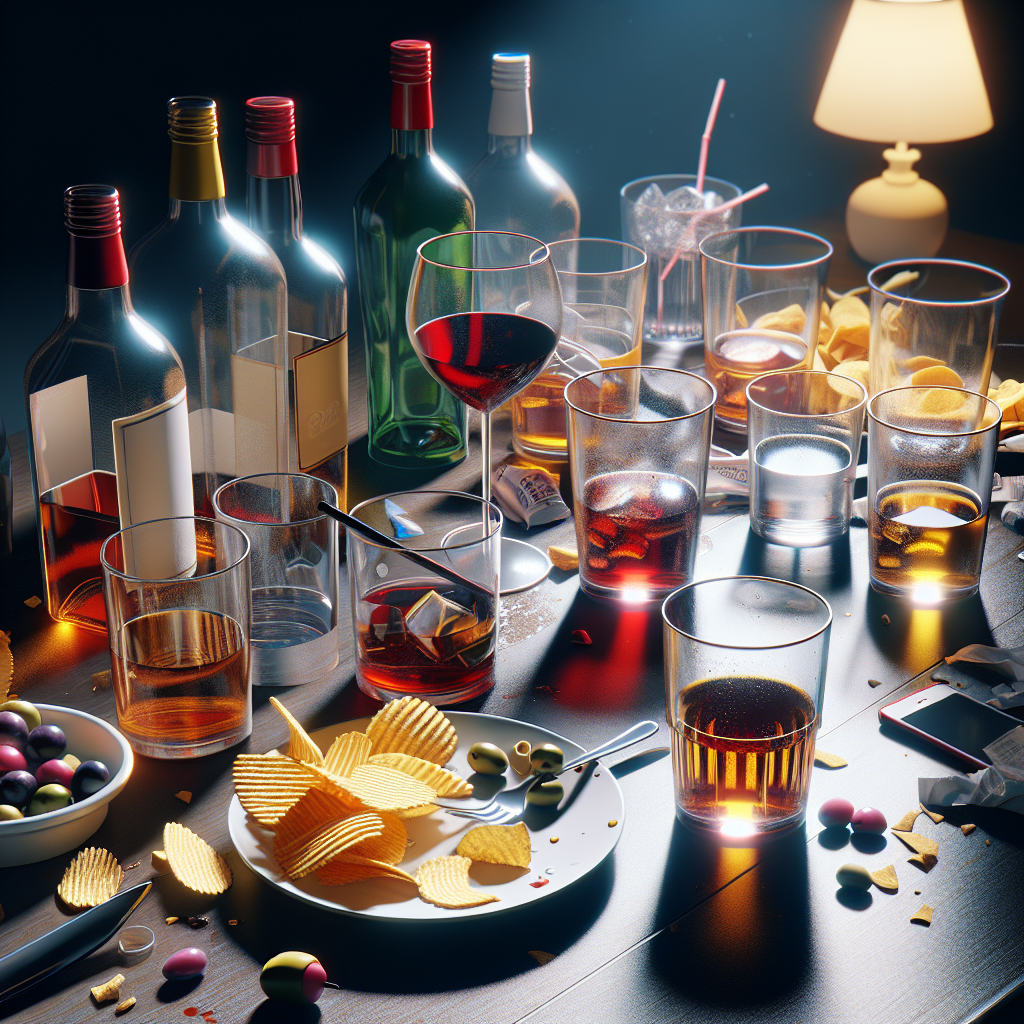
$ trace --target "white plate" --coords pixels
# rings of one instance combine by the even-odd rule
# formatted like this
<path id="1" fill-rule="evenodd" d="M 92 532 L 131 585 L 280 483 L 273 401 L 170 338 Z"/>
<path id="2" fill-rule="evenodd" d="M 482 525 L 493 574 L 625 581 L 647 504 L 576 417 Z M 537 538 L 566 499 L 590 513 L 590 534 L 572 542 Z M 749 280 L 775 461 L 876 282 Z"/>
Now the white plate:
<path id="1" fill-rule="evenodd" d="M 323 886 L 312 876 L 292 882 L 281 871 L 272 856 L 273 835 L 248 818 L 236 795 L 231 800 L 228 819 L 230 836 L 244 862 L 276 888 L 299 900 L 334 912 L 386 920 L 447 920 L 498 913 L 545 898 L 575 882 L 599 865 L 613 851 L 623 827 L 624 807 L 621 790 L 610 770 L 600 763 L 591 775 L 572 772 L 559 776 L 567 792 L 557 811 L 532 809 L 526 823 L 531 830 L 532 864 L 528 870 L 475 863 L 470 872 L 471 885 L 498 896 L 500 901 L 460 910 L 440 909 L 417 898 L 408 884 L 384 879 L 372 879 L 339 886 Z M 541 728 L 501 717 L 465 712 L 445 712 L 458 732 L 458 747 L 448 767 L 474 783 L 478 794 L 501 779 L 470 774 L 466 756 L 472 743 L 490 741 L 508 752 L 520 740 L 557 743 L 568 760 L 585 752 L 579 745 Z M 440 812 L 406 821 L 412 845 L 400 868 L 414 875 L 420 864 L 434 857 L 454 854 L 463 832 L 481 823 Z M 355 729 L 363 730 L 370 719 L 359 719 L 312 733 L 312 737 L 325 751 L 337 735 Z M 506 775 L 510 786 L 519 780 L 510 767 Z M 475 795 L 464 803 L 466 807 L 482 805 Z M 585 779 L 586 783 L 574 798 L 575 788 Z"/>

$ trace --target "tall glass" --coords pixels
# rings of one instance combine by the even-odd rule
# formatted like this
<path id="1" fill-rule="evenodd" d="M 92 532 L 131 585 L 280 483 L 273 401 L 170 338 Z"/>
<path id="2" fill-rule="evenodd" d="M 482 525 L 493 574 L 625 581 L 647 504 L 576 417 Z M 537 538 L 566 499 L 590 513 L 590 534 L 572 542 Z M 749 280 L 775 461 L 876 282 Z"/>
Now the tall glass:
<path id="1" fill-rule="evenodd" d="M 704 239 L 699 246 L 702 257 L 705 373 L 718 390 L 715 419 L 725 429 L 743 433 L 747 425 L 746 386 L 756 377 L 771 371 L 811 368 L 818 334 L 822 298 L 832 247 L 827 241 L 810 233 L 774 227 L 753 227 L 719 233 Z"/>
<path id="2" fill-rule="evenodd" d="M 110 536 L 101 548 L 113 684 L 119 726 L 135 752 L 162 759 L 180 759 L 213 753 L 239 743 L 251 733 L 250 642 L 250 544 L 244 533 L 230 525 L 199 517 L 179 517 L 135 525 Z M 166 543 L 169 534 L 177 546 L 193 544 L 198 556 L 193 574 L 169 579 L 140 575 L 125 569 L 133 549 Z"/>
<path id="3" fill-rule="evenodd" d="M 697 551 L 713 421 L 715 390 L 705 379 L 681 370 L 650 367 L 628 367 L 590 372 L 571 382 L 565 390 L 575 522 L 580 563 L 580 587 L 589 594 L 636 604 L 657 600 L 691 579 Z"/>
<path id="4" fill-rule="evenodd" d="M 643 250 L 623 242 L 590 238 L 549 243 L 549 247 L 562 292 L 563 316 L 560 341 L 553 360 L 536 379 L 512 399 L 514 449 L 525 457 L 564 462 L 567 457 L 565 407 L 563 394 L 566 384 L 580 374 L 599 368 L 641 364 L 642 323 L 648 260 Z"/>
<path id="5" fill-rule="evenodd" d="M 822 708 L 832 614 L 829 604 L 815 592 L 797 584 L 763 577 L 739 576 L 695 582 L 671 594 L 663 604 L 665 656 L 666 712 L 671 731 L 677 817 L 687 825 L 734 839 L 748 839 L 792 829 L 803 823 L 814 756 L 815 736 Z"/>
<path id="6" fill-rule="evenodd" d="M 967 262 L 938 259 L 915 259 L 890 262 L 874 268 L 867 277 L 871 290 L 871 328 L 869 352 L 869 390 L 872 395 L 889 388 L 905 385 L 926 384 L 962 387 L 984 394 L 988 388 L 996 344 L 1001 309 L 1011 282 L 997 271 Z"/>
<path id="7" fill-rule="evenodd" d="M 930 605 L 975 594 L 979 587 L 1001 413 L 998 404 L 978 394 L 957 388 L 914 386 L 890 389 L 874 396 L 868 404 L 868 495 L 870 542 L 870 584 L 877 592 L 909 598 L 916 604 Z"/>
<path id="8" fill-rule="evenodd" d="M 650 176 L 627 183 L 620 191 L 622 237 L 645 250 L 650 260 L 643 332 L 643 339 L 668 347 L 680 347 L 701 342 L 703 337 L 701 273 L 698 245 L 706 235 L 741 226 L 742 206 L 736 206 L 720 214 L 713 213 L 714 207 L 739 196 L 742 190 L 732 183 L 706 176 L 704 180 L 705 200 L 699 204 L 694 189 L 696 174 Z"/>

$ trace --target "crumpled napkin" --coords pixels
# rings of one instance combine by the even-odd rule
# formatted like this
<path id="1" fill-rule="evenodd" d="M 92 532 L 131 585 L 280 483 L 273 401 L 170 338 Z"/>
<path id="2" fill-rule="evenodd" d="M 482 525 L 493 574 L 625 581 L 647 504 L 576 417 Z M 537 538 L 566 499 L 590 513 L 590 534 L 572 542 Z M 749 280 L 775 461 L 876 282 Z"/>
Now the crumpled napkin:
<path id="1" fill-rule="evenodd" d="M 966 777 L 919 778 L 919 801 L 926 806 L 943 806 L 972 805 L 990 807 L 997 806 L 1024 815 L 1024 726 L 1016 726 L 983 749 L 993 763 L 992 767 L 972 773 Z"/>
<path id="2" fill-rule="evenodd" d="M 980 664 L 1008 677 L 1012 681 L 1008 684 L 997 684 L 992 688 L 993 698 L 986 702 L 1001 709 L 1024 705 L 1024 647 L 1006 649 L 976 644 L 972 644 L 945 658 L 946 663 L 965 662 Z"/>

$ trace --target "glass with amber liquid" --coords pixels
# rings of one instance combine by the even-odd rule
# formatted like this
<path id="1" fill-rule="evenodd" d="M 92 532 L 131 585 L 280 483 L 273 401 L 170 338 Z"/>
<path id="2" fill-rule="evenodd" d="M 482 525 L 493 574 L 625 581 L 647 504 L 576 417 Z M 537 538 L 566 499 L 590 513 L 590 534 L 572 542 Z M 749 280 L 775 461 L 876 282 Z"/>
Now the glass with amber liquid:
<path id="1" fill-rule="evenodd" d="M 976 393 L 956 388 L 902 387 L 879 393 L 868 404 L 869 471 L 868 490 L 870 545 L 870 584 L 877 592 L 909 597 L 917 604 L 930 605 L 976 593 L 979 587 L 1001 411 L 995 402 Z"/>
<path id="2" fill-rule="evenodd" d="M 832 614 L 828 603 L 813 591 L 793 583 L 760 577 L 733 577 L 696 582 L 669 595 L 663 606 L 666 664 L 667 715 L 671 731 L 677 817 L 692 827 L 740 841 L 790 830 L 804 821 L 817 729 L 820 721 Z"/>

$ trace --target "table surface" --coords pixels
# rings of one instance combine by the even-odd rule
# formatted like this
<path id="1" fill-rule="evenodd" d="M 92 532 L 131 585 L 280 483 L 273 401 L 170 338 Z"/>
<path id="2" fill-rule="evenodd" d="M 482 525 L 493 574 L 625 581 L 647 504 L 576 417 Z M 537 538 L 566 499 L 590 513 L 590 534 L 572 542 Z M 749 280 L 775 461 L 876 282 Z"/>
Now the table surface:
<path id="1" fill-rule="evenodd" d="M 813 810 L 832 795 L 880 808 L 892 823 L 917 804 L 917 777 L 959 774 L 965 766 L 934 748 L 881 730 L 877 709 L 927 683 L 935 672 L 983 700 L 995 680 L 945 667 L 942 658 L 968 643 L 1024 645 L 1024 541 L 991 516 L 979 595 L 938 610 L 913 610 L 868 588 L 867 530 L 855 528 L 837 545 L 799 551 L 766 545 L 752 535 L 744 513 L 712 508 L 704 513 L 697 579 L 741 572 L 795 579 L 825 595 L 834 611 L 820 745 L 850 762 L 838 771 L 814 768 L 806 827 L 758 848 L 724 847 L 694 835 L 675 821 L 664 699 L 659 610 L 616 607 L 582 595 L 575 575 L 555 571 L 539 588 L 503 600 L 496 685 L 490 693 L 460 708 L 526 720 L 592 747 L 644 717 L 662 722 L 660 732 L 642 746 L 607 759 L 624 793 L 626 813 L 615 854 L 583 880 L 535 905 L 491 919 L 401 925 L 328 915 L 289 899 L 252 874 L 233 850 L 227 828 L 232 759 L 243 750 L 262 752 L 286 741 L 286 725 L 267 703 L 271 691 L 255 690 L 252 737 L 231 751 L 186 763 L 138 758 L 131 780 L 88 845 L 105 847 L 127 866 L 126 886 L 154 877 L 154 889 L 130 920 L 156 932 L 155 950 L 142 964 L 124 965 L 114 940 L 83 962 L 0 1009 L 18 1022 L 75 1022 L 113 1017 L 112 1004 L 97 1010 L 88 989 L 121 971 L 138 1002 L 128 1021 L 173 1021 L 193 1007 L 221 1021 L 557 1022 L 596 1021 L 955 1021 L 1016 1019 L 1024 975 L 1024 829 L 1020 817 L 994 809 L 954 808 L 940 824 L 920 816 L 914 830 L 940 841 L 940 860 L 927 875 L 908 863 L 909 852 L 892 836 L 837 848 L 817 823 Z M 94 690 L 89 677 L 110 666 L 106 639 L 50 620 L 42 607 L 22 603 L 41 592 L 22 436 L 16 438 L 16 552 L 5 568 L 0 609 L 13 640 L 16 691 L 26 699 L 72 706 L 114 722 L 111 690 Z M 54 891 L 73 852 L 35 865 L 0 870 L 0 956 L 65 921 L 66 913 Z M 366 455 L 361 354 L 353 344 L 349 500 L 423 484 L 468 489 L 479 486 L 479 448 L 463 464 L 435 477 L 377 466 Z M 200 897 L 149 867 L 166 821 L 182 821 L 228 857 L 235 884 L 220 898 Z M 275 692 L 309 729 L 373 713 L 377 705 L 355 687 L 351 642 L 345 632 L 340 664 L 330 680 Z M 265 1001 L 257 983 L 261 963 L 286 948 L 317 954 L 341 991 L 326 991 L 318 1007 L 290 1008 Z M 835 870 L 849 859 L 873 869 L 895 863 L 901 890 L 853 901 L 836 889 Z M 159 969 L 171 951 L 199 945 L 210 957 L 207 974 L 183 991 L 164 983 Z M 865 270 L 840 242 L 831 281 L 839 290 L 861 283 Z M 527 536 L 538 545 L 575 545 L 571 520 Z M 1024 268 L 1024 247 L 995 242 L 1006 272 Z M 842 225 L 834 216 L 807 224 L 841 240 Z M 203 930 L 165 923 L 165 917 L 208 916 Z M 909 921 L 924 902 L 936 910 L 930 928 Z M 958 256 L 985 253 L 984 241 L 966 237 Z M 594 640 L 588 648 L 570 643 L 573 629 L 585 629 Z M 508 433 L 499 416 L 495 456 Z M 174 796 L 182 789 L 194 794 L 188 806 Z"/>

